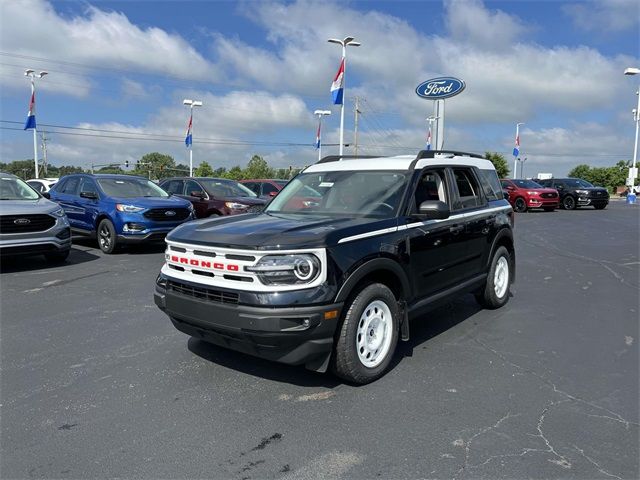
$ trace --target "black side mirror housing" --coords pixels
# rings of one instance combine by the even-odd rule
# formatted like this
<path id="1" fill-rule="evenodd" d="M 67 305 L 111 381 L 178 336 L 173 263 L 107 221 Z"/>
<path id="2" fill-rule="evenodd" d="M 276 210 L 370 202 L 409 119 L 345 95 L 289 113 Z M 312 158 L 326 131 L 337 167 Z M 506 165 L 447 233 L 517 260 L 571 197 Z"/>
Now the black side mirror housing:
<path id="1" fill-rule="evenodd" d="M 445 203 L 441 201 L 437 200 L 426 200 L 420 204 L 419 209 L 419 215 L 427 219 L 447 219 L 450 215 L 450 210 L 449 206 Z"/>
<path id="2" fill-rule="evenodd" d="M 99 198 L 97 194 L 94 192 L 82 191 L 84 192 L 80 192 L 80 197 L 90 199 L 95 200 Z"/>
<path id="3" fill-rule="evenodd" d="M 51 197 L 49 192 L 42 192 L 41 195 L 46 199 L 50 199 Z"/>

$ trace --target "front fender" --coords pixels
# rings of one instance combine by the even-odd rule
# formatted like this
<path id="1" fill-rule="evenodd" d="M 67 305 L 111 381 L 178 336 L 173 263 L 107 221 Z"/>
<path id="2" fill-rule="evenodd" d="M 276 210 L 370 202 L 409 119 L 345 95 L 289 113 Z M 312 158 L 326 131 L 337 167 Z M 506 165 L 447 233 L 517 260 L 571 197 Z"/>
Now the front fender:
<path id="1" fill-rule="evenodd" d="M 398 262 L 388 258 L 374 258 L 364 263 L 354 270 L 340 288 L 336 297 L 335 302 L 344 302 L 358 283 L 369 274 L 380 271 L 387 272 L 395 277 L 395 280 L 400 282 L 405 298 L 412 298 L 413 294 L 410 282 L 405 272 Z"/>

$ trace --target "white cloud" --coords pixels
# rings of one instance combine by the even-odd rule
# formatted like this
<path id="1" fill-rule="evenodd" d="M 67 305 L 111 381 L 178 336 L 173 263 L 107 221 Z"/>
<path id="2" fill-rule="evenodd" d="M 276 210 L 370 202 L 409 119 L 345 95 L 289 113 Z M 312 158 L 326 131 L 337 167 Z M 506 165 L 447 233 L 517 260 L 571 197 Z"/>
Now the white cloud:
<path id="1" fill-rule="evenodd" d="M 616 32 L 629 30 L 635 27 L 636 33 L 636 46 L 638 42 L 638 28 L 640 21 L 640 3 L 636 0 L 601 0 L 597 1 L 593 0 L 588 2 L 574 3 L 563 6 L 563 11 L 570 16 L 574 24 L 579 28 L 586 31 L 595 32 Z"/>
<path id="2" fill-rule="evenodd" d="M 64 17 L 56 12 L 52 5 L 42 0 L 14 0 L 1 3 L 0 38 L 2 50 L 15 56 L 2 58 L 11 59 L 11 63 L 41 63 L 25 57 L 45 58 L 56 78 L 51 78 L 46 87 L 59 92 L 82 95 L 83 91 L 66 88 L 64 84 L 73 71 L 77 74 L 71 83 L 82 83 L 82 76 L 90 73 L 83 65 L 91 66 L 95 69 L 134 69 L 142 73 L 157 73 L 167 76 L 204 80 L 216 78 L 216 72 L 212 65 L 184 39 L 176 34 L 171 34 L 159 28 L 151 27 L 144 29 L 131 23 L 124 14 L 117 12 L 108 12 L 92 6 L 87 7 L 84 14 L 71 17 Z"/>

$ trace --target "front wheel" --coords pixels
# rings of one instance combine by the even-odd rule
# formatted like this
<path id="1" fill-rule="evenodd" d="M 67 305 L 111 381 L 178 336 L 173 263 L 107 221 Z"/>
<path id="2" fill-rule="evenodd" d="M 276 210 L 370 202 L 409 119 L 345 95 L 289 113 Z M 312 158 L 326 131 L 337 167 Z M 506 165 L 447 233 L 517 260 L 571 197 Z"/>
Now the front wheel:
<path id="1" fill-rule="evenodd" d="M 97 232 L 98 242 L 100 248 L 103 253 L 107 254 L 111 254 L 115 252 L 117 247 L 116 236 L 115 229 L 112 222 L 108 219 L 104 219 L 99 223 Z"/>
<path id="2" fill-rule="evenodd" d="M 511 256 L 508 250 L 504 246 L 500 246 L 496 251 L 492 259 L 486 283 L 484 289 L 480 291 L 476 294 L 476 301 L 486 308 L 493 309 L 501 307 L 506 304 L 509 298 L 511 279 Z"/>
<path id="3" fill-rule="evenodd" d="M 339 335 L 335 343 L 335 350 L 332 360 L 332 370 L 338 376 L 348 381 L 358 384 L 365 384 L 380 378 L 388 368 L 394 354 L 398 339 L 400 316 L 396 298 L 387 286 L 378 282 L 367 286 L 357 293 L 351 302 L 345 305 L 346 312 L 339 330 Z"/>
<path id="4" fill-rule="evenodd" d="M 574 198 L 573 197 L 568 195 L 563 199 L 562 204 L 564 209 L 567 210 L 575 210 L 576 206 L 576 202 Z"/>
<path id="5" fill-rule="evenodd" d="M 527 211 L 527 206 L 525 200 L 522 198 L 517 198 L 514 203 L 514 210 L 519 213 L 523 213 Z"/>

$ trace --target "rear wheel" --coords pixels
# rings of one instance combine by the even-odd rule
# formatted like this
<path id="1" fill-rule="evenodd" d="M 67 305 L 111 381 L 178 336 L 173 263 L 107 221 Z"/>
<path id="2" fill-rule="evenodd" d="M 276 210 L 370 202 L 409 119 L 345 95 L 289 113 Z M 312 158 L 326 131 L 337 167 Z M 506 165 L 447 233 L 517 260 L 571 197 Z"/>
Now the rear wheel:
<path id="1" fill-rule="evenodd" d="M 332 360 L 332 370 L 338 376 L 348 381 L 358 384 L 365 384 L 380 378 L 388 368 L 396 348 L 400 321 L 400 316 L 396 298 L 388 287 L 383 284 L 375 283 L 365 287 L 345 306 L 346 310 L 335 345 L 335 350 Z"/>
<path id="2" fill-rule="evenodd" d="M 98 243 L 101 250 L 106 254 L 111 254 L 115 252 L 117 248 L 117 243 L 115 229 L 111 221 L 107 219 L 104 219 L 99 223 L 97 233 Z"/>
<path id="3" fill-rule="evenodd" d="M 562 204 L 564 209 L 569 210 L 575 210 L 576 206 L 576 202 L 574 198 L 572 196 L 568 195 L 563 199 Z"/>
<path id="4" fill-rule="evenodd" d="M 525 201 L 524 198 L 520 197 L 515 200 L 514 205 L 514 210 L 519 213 L 522 213 L 527 211 L 527 206 Z"/>
<path id="5" fill-rule="evenodd" d="M 476 294 L 476 301 L 486 308 L 493 309 L 501 307 L 506 304 L 509 298 L 511 279 L 511 257 L 509 252 L 504 246 L 500 246 L 496 251 L 492 259 L 486 283 L 484 288 Z"/>

